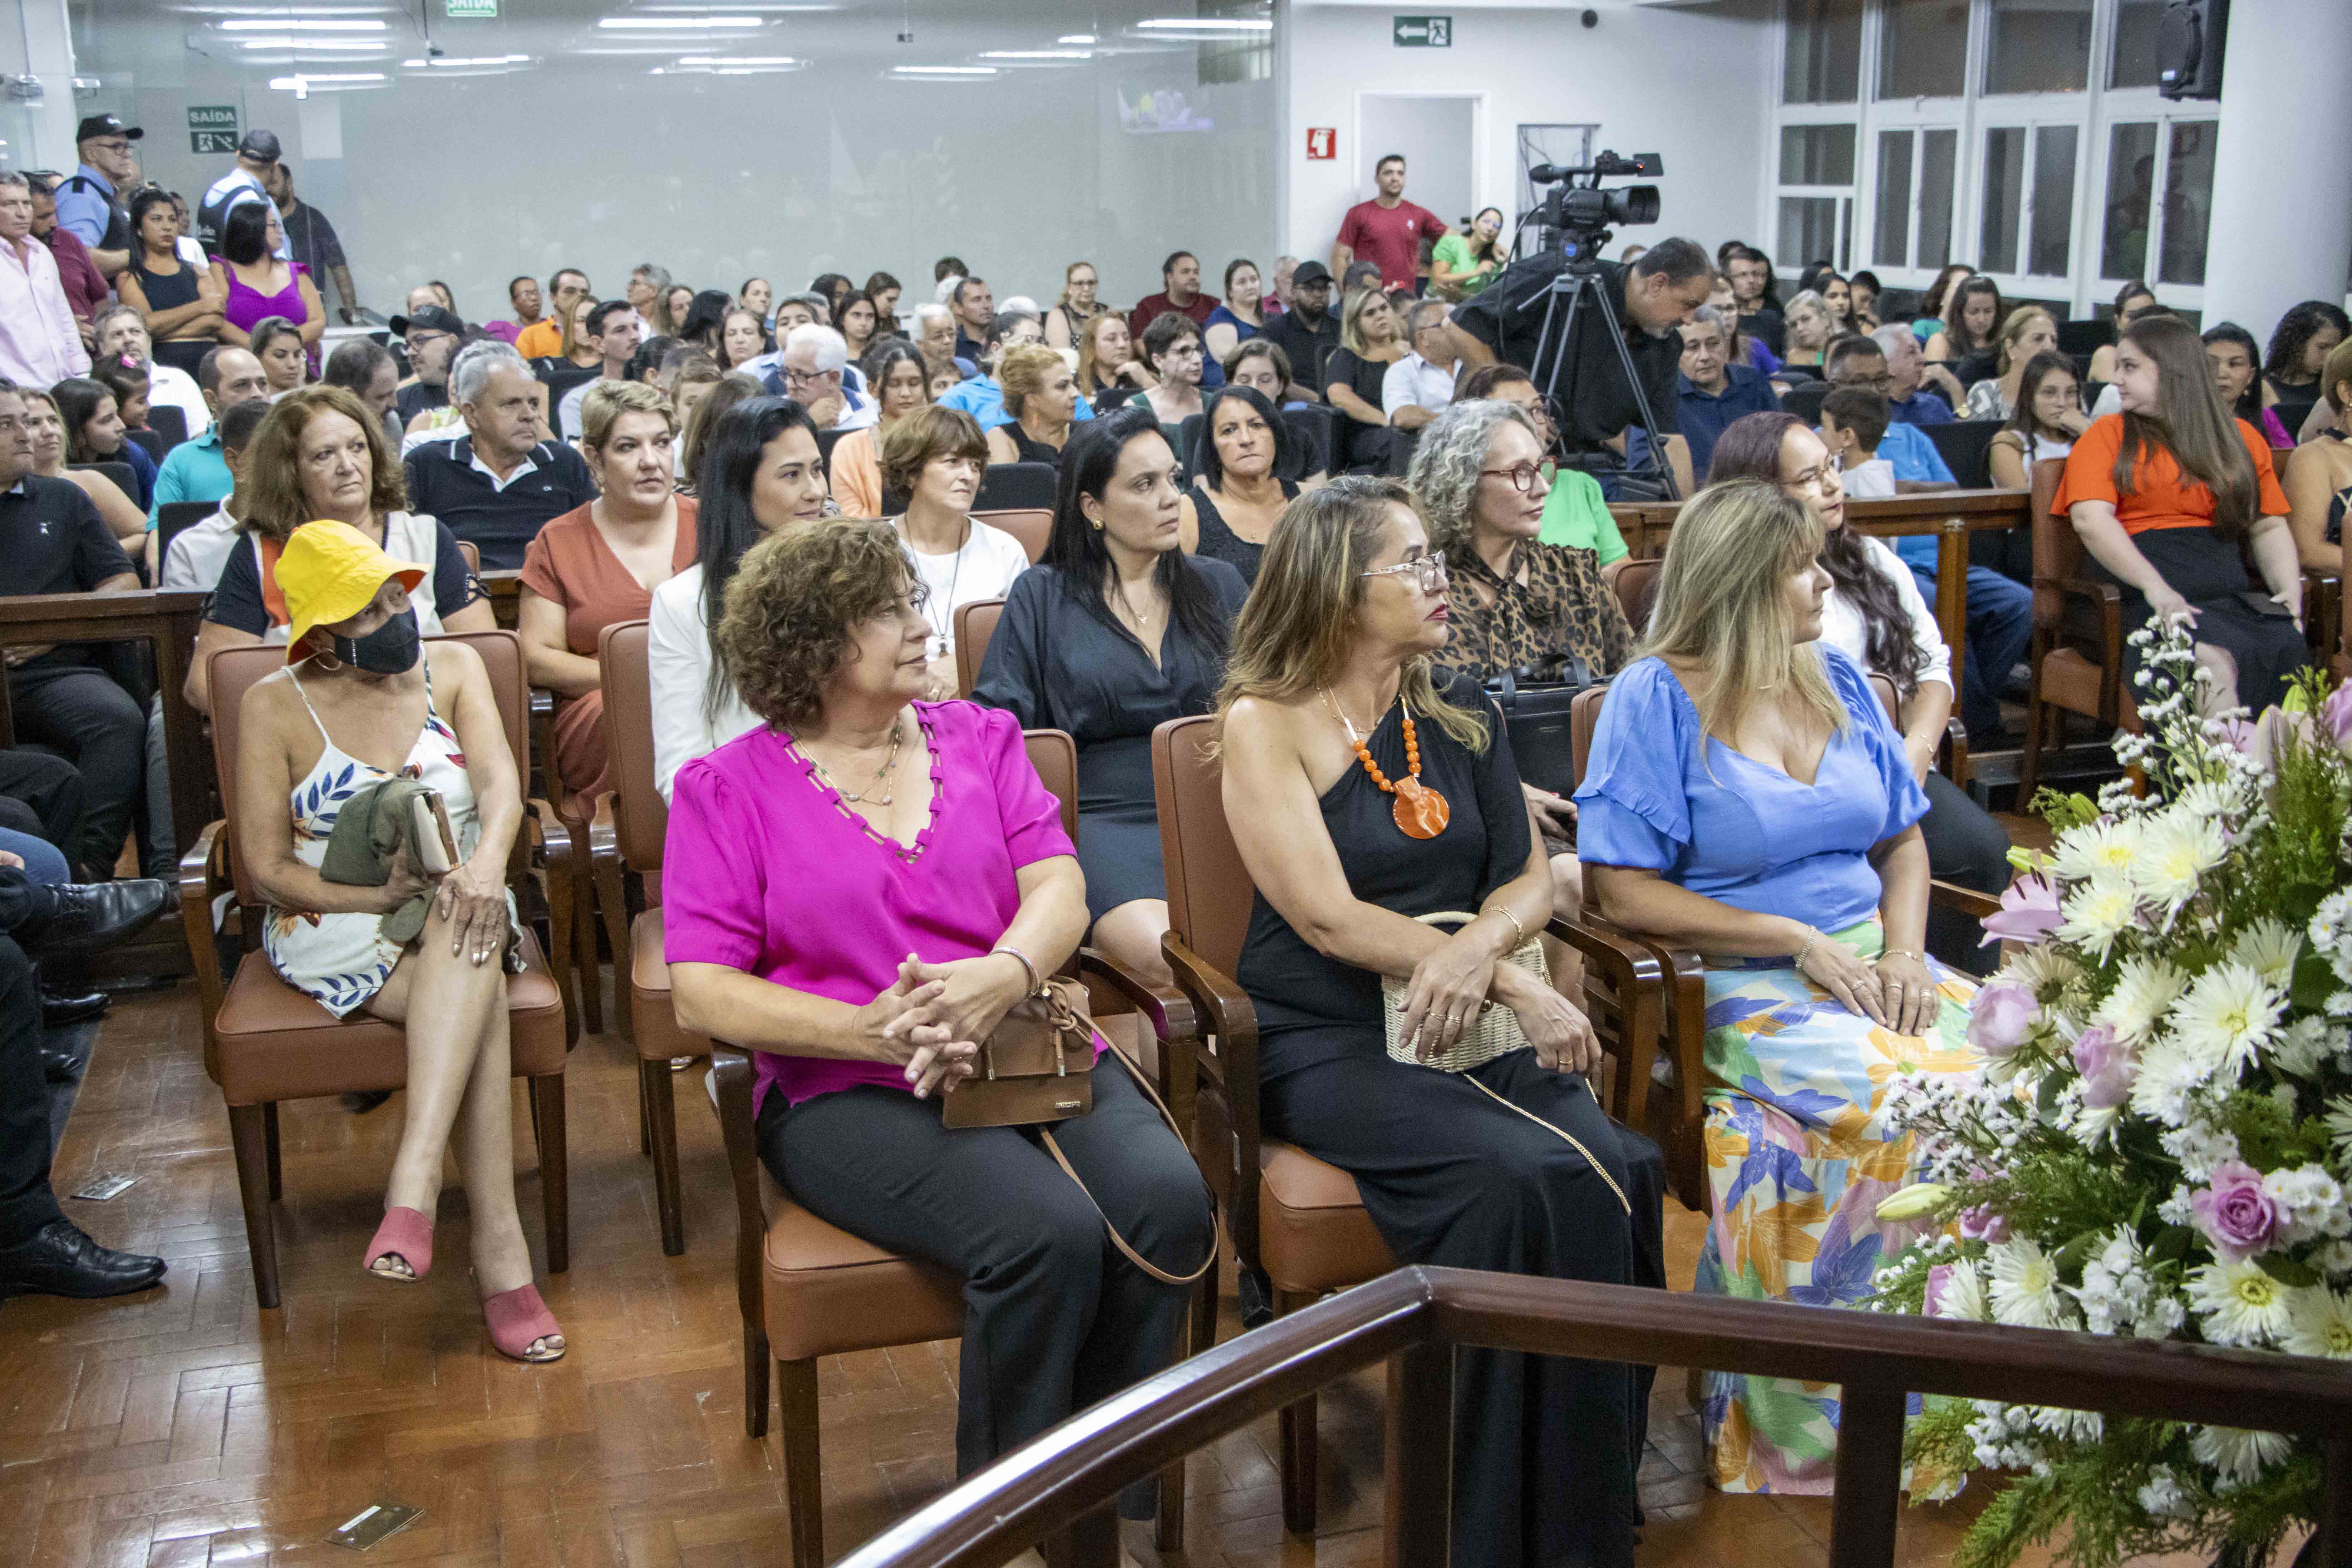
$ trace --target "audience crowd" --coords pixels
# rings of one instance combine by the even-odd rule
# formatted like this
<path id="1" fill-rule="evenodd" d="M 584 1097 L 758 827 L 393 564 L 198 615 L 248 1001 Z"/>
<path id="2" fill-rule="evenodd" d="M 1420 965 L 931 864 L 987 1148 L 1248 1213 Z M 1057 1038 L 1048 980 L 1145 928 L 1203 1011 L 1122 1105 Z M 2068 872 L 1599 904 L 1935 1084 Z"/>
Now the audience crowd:
<path id="1" fill-rule="evenodd" d="M 2352 480 L 2352 322 L 2331 302 L 2296 305 L 2264 341 L 2231 322 L 2200 332 L 2137 284 L 2114 301 L 2112 342 L 2078 357 L 2057 314 L 1956 266 L 1916 302 L 1816 261 L 1789 289 L 1760 249 L 1662 238 L 1600 268 L 1625 336 L 1582 331 L 1549 365 L 1537 353 L 1556 260 L 1512 258 L 1491 207 L 1459 230 L 1405 199 L 1406 160 L 1386 157 L 1323 259 L 1166 257 L 1154 291 L 1123 311 L 1080 259 L 1043 310 L 950 256 L 908 310 L 890 274 L 696 289 L 646 262 L 607 295 L 579 268 L 508 285 L 509 320 L 470 322 L 442 283 L 413 289 L 387 333 L 325 344 L 328 288 L 346 325 L 364 321 L 340 241 L 259 130 L 197 206 L 138 180 L 137 128 L 91 116 L 70 177 L 1 173 L 0 517 L 16 594 L 207 593 L 184 695 L 211 713 L 213 653 L 283 647 L 283 668 L 239 689 L 239 858 L 270 915 L 258 944 L 279 978 L 337 1017 L 365 1013 L 407 1031 L 407 1118 L 366 1268 L 404 1283 L 425 1277 L 446 1152 L 469 1189 L 469 1243 L 491 1342 L 527 1362 L 562 1355 L 515 1215 L 501 972 L 520 962 L 506 876 L 524 787 L 479 657 L 436 635 L 492 629 L 490 581 L 509 574 L 527 675 L 553 704 L 546 784 L 583 821 L 615 785 L 597 652 L 608 627 L 647 621 L 656 782 L 670 809 L 664 905 L 677 1021 L 753 1051 L 759 1157 L 815 1214 L 967 1279 L 958 1465 L 967 1470 L 1168 1363 L 1215 1225 L 1189 1155 L 1104 1037 L 1090 1109 L 1055 1123 L 1060 1171 L 1017 1128 L 961 1128 L 946 1110 L 990 1038 L 1086 942 L 1152 987 L 1172 984 L 1151 736 L 1167 720 L 1216 715 L 1230 827 L 1256 893 L 1236 978 L 1258 1010 L 1265 1129 L 1348 1171 L 1399 1258 L 1664 1288 L 1661 1151 L 1604 1114 L 1584 1079 L 1600 1054 L 1551 921 L 1593 908 L 1628 931 L 1710 954 L 1706 1052 L 1705 1290 L 1853 1306 L 1869 1281 L 1826 1253 L 1887 1236 L 1871 1204 L 1909 1157 L 1871 1131 L 1892 1064 L 1967 1071 L 1964 1003 L 1994 952 L 1927 895 L 1931 879 L 2000 892 L 2010 843 L 1943 760 L 1956 716 L 1974 748 L 1998 747 L 2032 630 L 2031 567 L 1997 549 L 1969 567 L 1961 637 L 1938 626 L 1936 539 L 1864 535 L 1848 503 L 1958 485 L 2029 489 L 2037 464 L 2063 463 L 2054 504 L 2131 624 L 2188 612 L 2214 707 L 2272 702 L 2304 660 L 2304 570 L 2336 572 Z M 98 1246 L 48 1194 L 42 1026 L 90 1015 L 75 966 L 156 918 L 174 854 L 152 677 L 111 644 L 9 647 L 14 748 L 0 761 L 0 1290 L 104 1296 L 152 1286 L 164 1264 Z M 1647 1373 L 1483 1351 L 1462 1357 L 1455 1562 L 1631 1562 Z M 1826 1491 L 1834 1470 L 1835 1398 L 1815 1387 L 1719 1376 L 1704 1410 L 1714 1480 L 1727 1489 Z M 354 778 L 432 792 L 447 817 L 449 868 L 397 858 L 379 887 L 322 874 Z M 1515 749 L 1496 690 L 1608 683 L 1581 783 Z M 1609 503 L 1685 496 L 1662 563 L 1633 562 Z M 1022 730 L 1064 731 L 1076 745 L 1075 833 L 1024 752 Z M 1515 1048 L 1457 1061 L 1496 1014 Z"/>

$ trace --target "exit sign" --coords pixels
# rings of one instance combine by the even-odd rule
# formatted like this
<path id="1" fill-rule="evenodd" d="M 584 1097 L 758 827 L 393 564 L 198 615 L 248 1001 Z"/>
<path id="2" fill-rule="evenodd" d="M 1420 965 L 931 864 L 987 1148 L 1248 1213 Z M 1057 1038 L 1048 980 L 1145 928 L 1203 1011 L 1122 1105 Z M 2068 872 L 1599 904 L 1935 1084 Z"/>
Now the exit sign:
<path id="1" fill-rule="evenodd" d="M 1392 42 L 1398 47 L 1451 47 L 1451 16 L 1397 16 L 1392 18 Z"/>
<path id="2" fill-rule="evenodd" d="M 235 154 L 238 142 L 239 111 L 236 105 L 220 106 L 190 106 L 187 110 L 192 153 L 197 154 Z"/>
<path id="3" fill-rule="evenodd" d="M 446 17 L 452 19 L 495 19 L 498 15 L 498 0 L 444 0 Z"/>

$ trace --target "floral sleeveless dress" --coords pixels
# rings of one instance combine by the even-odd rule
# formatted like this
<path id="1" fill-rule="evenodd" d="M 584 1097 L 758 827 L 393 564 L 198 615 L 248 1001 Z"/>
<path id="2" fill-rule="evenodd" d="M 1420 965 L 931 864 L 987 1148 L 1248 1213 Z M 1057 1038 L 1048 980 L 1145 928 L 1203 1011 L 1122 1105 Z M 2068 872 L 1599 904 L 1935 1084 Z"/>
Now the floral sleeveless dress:
<path id="1" fill-rule="evenodd" d="M 404 949 L 381 935 L 382 915 L 360 912 L 320 913 L 272 909 L 264 929 L 264 952 L 280 977 L 341 1019 L 362 1006 L 383 986 Z M 315 764 L 290 792 L 295 856 L 306 866 L 320 867 L 342 805 L 364 787 L 391 775 L 338 748 L 309 701 L 298 676 L 289 673 L 320 731 L 324 748 Z M 417 739 L 397 776 L 419 780 L 440 792 L 462 858 L 471 855 L 480 838 L 476 800 L 458 739 L 434 705 L 429 664 L 425 671 L 427 714 Z"/>

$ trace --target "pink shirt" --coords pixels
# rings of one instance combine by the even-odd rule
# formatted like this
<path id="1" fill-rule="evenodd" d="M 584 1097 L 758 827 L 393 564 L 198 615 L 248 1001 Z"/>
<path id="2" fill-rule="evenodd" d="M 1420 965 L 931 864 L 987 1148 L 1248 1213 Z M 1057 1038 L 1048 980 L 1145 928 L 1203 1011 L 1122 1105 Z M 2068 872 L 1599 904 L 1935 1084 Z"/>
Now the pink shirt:
<path id="1" fill-rule="evenodd" d="M 1383 288 L 1414 285 L 1419 260 L 1419 245 L 1424 238 L 1432 241 L 1447 231 L 1447 226 L 1432 212 L 1402 199 L 1392 208 L 1384 208 L 1374 199 L 1350 207 L 1338 234 L 1338 243 L 1349 247 L 1354 260 L 1373 262 L 1380 266 Z"/>
<path id="2" fill-rule="evenodd" d="M 1019 907 L 1018 868 L 1075 851 L 1060 823 L 1060 806 L 1029 763 L 1017 721 L 1009 713 L 957 701 L 914 704 L 931 747 L 932 819 L 910 850 L 870 833 L 783 735 L 761 726 L 677 771 L 665 854 L 663 885 L 666 955 L 669 962 L 721 964 L 793 989 L 862 1007 L 894 982 L 899 960 L 910 952 L 933 963 L 984 955 L 996 945 Z M 755 1051 L 754 1111 L 774 1084 L 792 1103 L 865 1084 L 908 1089 L 899 1068 L 886 1063 L 775 1054 Z"/>
<path id="3" fill-rule="evenodd" d="M 28 237 L 14 243 L 0 240 L 0 374 L 20 385 L 47 388 L 66 377 L 86 375 L 91 365 L 62 285 L 57 262 L 47 246 Z"/>

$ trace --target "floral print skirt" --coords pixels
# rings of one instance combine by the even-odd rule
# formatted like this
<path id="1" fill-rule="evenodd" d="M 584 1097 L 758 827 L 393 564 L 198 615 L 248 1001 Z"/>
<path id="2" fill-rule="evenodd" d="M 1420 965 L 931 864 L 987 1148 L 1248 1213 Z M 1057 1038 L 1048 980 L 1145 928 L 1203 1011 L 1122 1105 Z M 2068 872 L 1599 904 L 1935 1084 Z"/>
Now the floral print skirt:
<path id="1" fill-rule="evenodd" d="M 1916 1237 L 1918 1226 L 1879 1222 L 1876 1206 L 1912 1179 L 1908 1135 L 1890 1136 L 1881 1111 L 1886 1085 L 1906 1066 L 1936 1073 L 1973 1071 L 1981 1059 L 1965 1039 L 1972 981 L 1929 960 L 1945 998 L 1933 1028 L 1924 1037 L 1899 1036 L 1852 1012 L 1780 958 L 1707 961 L 1704 1151 L 1713 1211 L 1697 1267 L 1696 1291 L 1817 1306 L 1853 1307 L 1873 1293 L 1874 1272 Z M 1711 1372 L 1706 1376 L 1703 1419 L 1713 1481 L 1723 1491 L 1826 1495 L 1833 1491 L 1838 1385 Z M 1871 920 L 1832 935 L 1867 958 L 1883 951 L 1883 931 Z"/>

